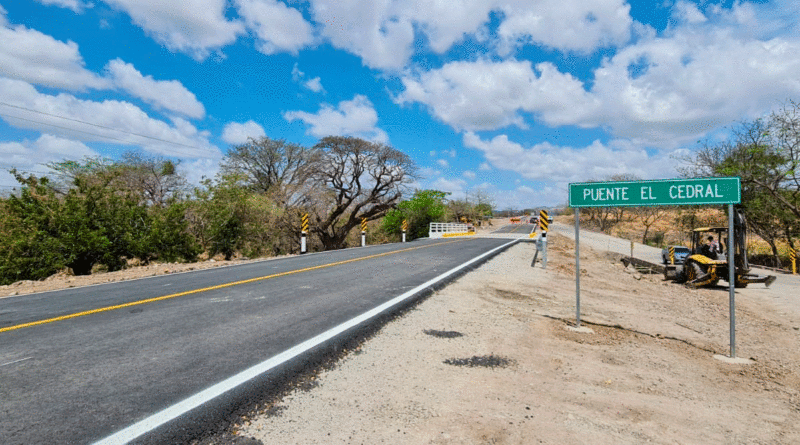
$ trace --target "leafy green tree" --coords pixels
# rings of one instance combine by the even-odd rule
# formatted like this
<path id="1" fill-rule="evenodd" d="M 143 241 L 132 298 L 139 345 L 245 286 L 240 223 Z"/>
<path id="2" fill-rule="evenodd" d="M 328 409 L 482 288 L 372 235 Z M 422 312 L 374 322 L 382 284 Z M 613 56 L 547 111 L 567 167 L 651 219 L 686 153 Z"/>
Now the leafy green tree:
<path id="1" fill-rule="evenodd" d="M 205 180 L 202 188 L 195 189 L 195 196 L 193 222 L 194 232 L 202 242 L 204 247 L 211 256 L 221 253 L 229 260 L 242 246 L 244 242 L 245 224 L 248 191 L 241 181 L 241 177 L 237 175 L 222 175 L 214 181 L 209 179 Z"/>
<path id="2" fill-rule="evenodd" d="M 395 234 L 401 234 L 403 219 L 408 221 L 408 229 L 407 236 L 412 239 L 428 236 L 430 222 L 443 222 L 447 211 L 446 198 L 450 193 L 434 190 L 417 190 L 410 199 L 399 203 L 396 208 L 388 212 L 383 221 L 383 229 L 386 233 Z"/>

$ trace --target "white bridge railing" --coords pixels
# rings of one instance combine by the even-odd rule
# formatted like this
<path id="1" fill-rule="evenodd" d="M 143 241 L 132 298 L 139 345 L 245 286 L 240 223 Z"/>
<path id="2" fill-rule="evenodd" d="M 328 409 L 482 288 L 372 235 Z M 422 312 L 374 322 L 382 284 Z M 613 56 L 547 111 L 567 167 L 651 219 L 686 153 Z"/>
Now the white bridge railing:
<path id="1" fill-rule="evenodd" d="M 464 234 L 473 233 L 475 232 L 470 232 L 467 224 L 457 223 L 430 223 L 429 228 L 429 238 L 440 238 L 444 237 L 449 234 Z"/>

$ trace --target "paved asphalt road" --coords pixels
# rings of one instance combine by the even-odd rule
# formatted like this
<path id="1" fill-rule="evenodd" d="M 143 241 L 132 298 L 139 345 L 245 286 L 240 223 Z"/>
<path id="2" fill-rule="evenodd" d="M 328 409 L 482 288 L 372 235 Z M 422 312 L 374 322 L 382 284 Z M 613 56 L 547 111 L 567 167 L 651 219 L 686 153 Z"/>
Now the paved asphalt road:
<path id="1" fill-rule="evenodd" d="M 522 224 L 510 224 L 502 227 L 492 232 L 492 234 L 528 234 L 532 232 L 536 226 L 531 224 L 520 223 Z"/>
<path id="2" fill-rule="evenodd" d="M 97 441 L 340 324 L 509 241 L 502 239 L 463 239 L 427 240 L 322 253 L 152 278 L 0 299 L 0 444 L 82 444 Z M 218 420 L 253 392 L 268 389 L 274 376 L 267 373 L 136 440 L 152 443 L 180 440 L 197 433 L 198 425 Z M 219 288 L 218 285 L 252 280 Z M 14 327 L 48 320 L 52 321 L 20 327 Z"/>

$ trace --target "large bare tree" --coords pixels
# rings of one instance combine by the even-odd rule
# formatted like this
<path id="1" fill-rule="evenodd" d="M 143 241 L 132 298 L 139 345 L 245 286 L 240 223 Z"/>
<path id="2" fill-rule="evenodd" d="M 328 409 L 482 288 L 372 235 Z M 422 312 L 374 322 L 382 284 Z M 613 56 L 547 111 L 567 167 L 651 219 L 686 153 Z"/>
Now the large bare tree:
<path id="1" fill-rule="evenodd" d="M 415 176 L 415 165 L 408 155 L 390 146 L 353 137 L 330 136 L 322 139 L 314 148 L 319 151 L 319 161 L 315 163 L 313 176 L 317 186 L 312 194 L 313 204 L 309 207 L 312 213 L 311 231 L 317 235 L 326 249 L 343 248 L 346 243 L 347 236 L 364 218 L 369 221 L 381 218 L 398 203 L 408 184 Z"/>
<path id="2" fill-rule="evenodd" d="M 319 160 L 319 153 L 317 149 L 304 147 L 298 144 L 286 142 L 282 139 L 277 140 L 266 137 L 255 139 L 250 138 L 247 143 L 232 147 L 221 163 L 222 174 L 232 174 L 241 175 L 249 188 L 254 191 L 269 195 L 284 207 L 295 207 L 302 204 L 306 196 L 309 179 L 316 169 L 315 165 Z"/>

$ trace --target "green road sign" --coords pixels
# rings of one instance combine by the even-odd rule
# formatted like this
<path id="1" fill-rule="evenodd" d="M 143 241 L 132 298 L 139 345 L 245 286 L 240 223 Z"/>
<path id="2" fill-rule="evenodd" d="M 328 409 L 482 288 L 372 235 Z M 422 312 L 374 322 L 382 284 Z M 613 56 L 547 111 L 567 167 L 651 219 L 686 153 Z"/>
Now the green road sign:
<path id="1" fill-rule="evenodd" d="M 665 180 L 576 183 L 569 184 L 569 207 L 608 207 L 631 206 L 680 205 L 721 204 L 739 204 L 741 200 L 740 178 L 736 177 L 726 177 L 722 178 L 674 179 Z"/>

